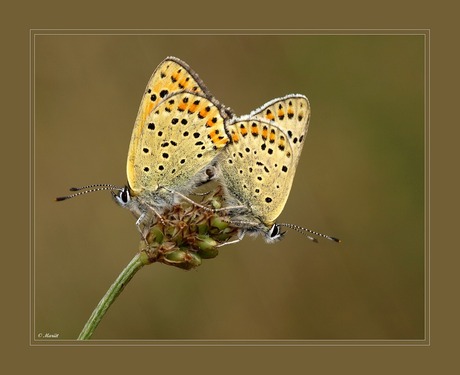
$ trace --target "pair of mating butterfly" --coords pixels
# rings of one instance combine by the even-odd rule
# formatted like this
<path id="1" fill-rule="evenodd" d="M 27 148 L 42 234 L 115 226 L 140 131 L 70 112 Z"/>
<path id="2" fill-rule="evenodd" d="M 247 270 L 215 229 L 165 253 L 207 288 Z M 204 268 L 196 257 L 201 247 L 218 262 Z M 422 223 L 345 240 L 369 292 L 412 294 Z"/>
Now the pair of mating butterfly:
<path id="1" fill-rule="evenodd" d="M 132 134 L 127 161 L 127 171 L 128 187 L 122 188 L 111 185 L 96 185 L 70 189 L 79 193 L 57 199 L 62 200 L 96 190 L 112 190 L 117 203 L 133 212 L 138 219 L 137 224 L 141 232 L 152 220 L 152 215 L 157 215 L 161 219 L 161 207 L 171 203 L 176 195 L 189 200 L 185 195 L 201 184 L 218 176 L 229 196 L 237 205 L 234 209 L 244 208 L 237 219 L 229 219 L 242 229 L 240 240 L 245 232 L 262 233 L 269 242 L 282 238 L 281 225 L 304 233 L 309 238 L 315 241 L 307 232 L 336 241 L 338 239 L 290 224 L 276 224 L 275 221 L 283 209 L 287 200 L 308 128 L 310 116 L 310 105 L 305 95 L 293 94 L 272 100 L 245 116 L 238 117 L 214 98 L 199 77 L 186 63 L 175 57 L 167 57 L 155 70 L 148 83 L 142 99 Z"/>

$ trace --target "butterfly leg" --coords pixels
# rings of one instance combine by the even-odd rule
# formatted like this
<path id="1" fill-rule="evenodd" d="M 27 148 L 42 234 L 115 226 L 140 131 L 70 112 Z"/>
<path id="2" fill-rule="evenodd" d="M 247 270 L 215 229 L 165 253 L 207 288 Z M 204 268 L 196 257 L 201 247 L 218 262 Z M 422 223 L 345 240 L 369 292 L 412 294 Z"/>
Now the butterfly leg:
<path id="1" fill-rule="evenodd" d="M 178 196 L 192 204 L 207 211 L 210 211 L 214 213 L 219 212 L 236 209 L 243 209 L 246 207 L 242 205 L 233 206 L 218 208 L 213 208 L 207 207 L 198 203 L 184 195 L 176 191 L 165 188 L 163 188 L 170 192 L 177 195 Z"/>
<path id="2" fill-rule="evenodd" d="M 213 212 L 217 212 L 233 210 L 240 209 L 246 209 L 248 208 L 243 205 L 238 205 L 234 206 L 228 206 L 217 209 L 212 209 Z"/>
<path id="3" fill-rule="evenodd" d="M 141 235 L 144 240 L 146 239 L 153 224 L 157 221 L 159 220 L 163 225 L 166 225 L 165 220 L 153 207 L 149 206 L 148 205 L 148 210 L 147 210 L 140 215 L 136 222 L 136 225 Z M 155 222 L 155 215 L 158 218 Z"/>
<path id="4" fill-rule="evenodd" d="M 240 242 L 243 238 L 246 232 L 246 230 L 241 230 L 238 235 L 238 236 L 239 237 L 234 240 L 225 242 L 221 244 L 216 246 L 216 247 L 220 247 L 236 243 Z"/>
<path id="5" fill-rule="evenodd" d="M 208 191 L 204 192 L 193 192 L 190 194 L 197 196 L 206 196 L 210 194 L 211 192 L 212 191 Z"/>
<path id="6" fill-rule="evenodd" d="M 144 213 L 136 220 L 136 225 L 143 239 L 146 240 L 150 227 L 152 221 L 152 217 L 148 213 Z"/>

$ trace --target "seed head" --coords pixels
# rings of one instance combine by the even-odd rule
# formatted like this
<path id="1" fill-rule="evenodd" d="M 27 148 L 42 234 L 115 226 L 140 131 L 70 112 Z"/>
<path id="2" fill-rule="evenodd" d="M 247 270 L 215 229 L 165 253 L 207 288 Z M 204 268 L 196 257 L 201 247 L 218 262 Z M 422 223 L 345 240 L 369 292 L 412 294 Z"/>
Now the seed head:
<path id="1" fill-rule="evenodd" d="M 146 238 L 140 241 L 140 250 L 146 253 L 149 263 L 158 262 L 188 270 L 198 267 L 204 259 L 215 258 L 218 254 L 218 247 L 238 235 L 240 229 L 229 222 L 226 211 L 215 211 L 204 209 L 198 205 L 194 205 L 189 202 L 184 200 L 167 208 L 162 213 L 163 222 L 159 220 L 153 222 L 148 231 Z M 205 196 L 200 205 L 214 209 L 224 207 L 222 190 L 219 186 L 217 189 Z"/>

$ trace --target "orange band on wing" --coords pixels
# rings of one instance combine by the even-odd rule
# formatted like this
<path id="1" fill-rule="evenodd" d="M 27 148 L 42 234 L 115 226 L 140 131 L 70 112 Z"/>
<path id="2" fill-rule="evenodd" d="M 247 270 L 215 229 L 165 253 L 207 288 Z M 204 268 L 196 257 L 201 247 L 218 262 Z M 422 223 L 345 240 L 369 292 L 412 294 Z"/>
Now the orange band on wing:
<path id="1" fill-rule="evenodd" d="M 189 108 L 188 111 L 190 113 L 194 113 L 196 111 L 197 107 L 197 105 L 193 103 L 192 103 Z"/>
<path id="2" fill-rule="evenodd" d="M 226 145 L 228 142 L 229 141 L 228 138 L 224 137 L 221 138 L 217 137 L 212 137 L 211 140 L 214 144 L 216 147 L 220 148 Z"/>
<path id="3" fill-rule="evenodd" d="M 268 130 L 267 126 L 264 126 L 262 132 L 262 137 L 265 141 L 267 139 L 268 135 Z"/>

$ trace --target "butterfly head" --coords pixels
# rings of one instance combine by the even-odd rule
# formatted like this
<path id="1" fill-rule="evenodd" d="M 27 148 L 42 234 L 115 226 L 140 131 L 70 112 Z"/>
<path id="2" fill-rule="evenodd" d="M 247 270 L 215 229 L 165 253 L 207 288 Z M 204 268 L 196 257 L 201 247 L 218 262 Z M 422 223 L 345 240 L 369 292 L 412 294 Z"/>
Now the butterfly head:
<path id="1" fill-rule="evenodd" d="M 327 235 L 302 227 L 292 224 L 286 223 L 282 223 L 264 224 L 260 222 L 246 221 L 233 221 L 232 219 L 231 223 L 239 227 L 244 231 L 242 232 L 251 235 L 257 235 L 263 233 L 265 241 L 268 243 L 274 243 L 279 241 L 285 236 L 286 232 L 281 230 L 281 227 L 292 229 L 300 233 L 310 240 L 314 242 L 318 242 L 318 239 L 312 236 L 313 234 L 317 237 L 324 238 L 336 242 L 342 242 L 338 238 Z"/>
<path id="2" fill-rule="evenodd" d="M 259 222 L 243 220 L 230 220 L 229 222 L 233 225 L 242 229 L 242 233 L 246 233 L 250 235 L 255 236 L 262 234 L 264 238 L 267 243 L 274 243 L 280 241 L 284 236 L 286 232 L 281 230 L 281 226 L 277 223 L 269 224 L 265 224 L 259 221 Z"/>
<path id="3" fill-rule="evenodd" d="M 138 218 L 144 214 L 148 210 L 146 206 L 142 201 L 141 196 L 138 196 L 128 185 L 120 189 L 111 191 L 112 197 L 117 204 L 121 207 L 125 208 L 132 212 L 135 217 Z"/>

